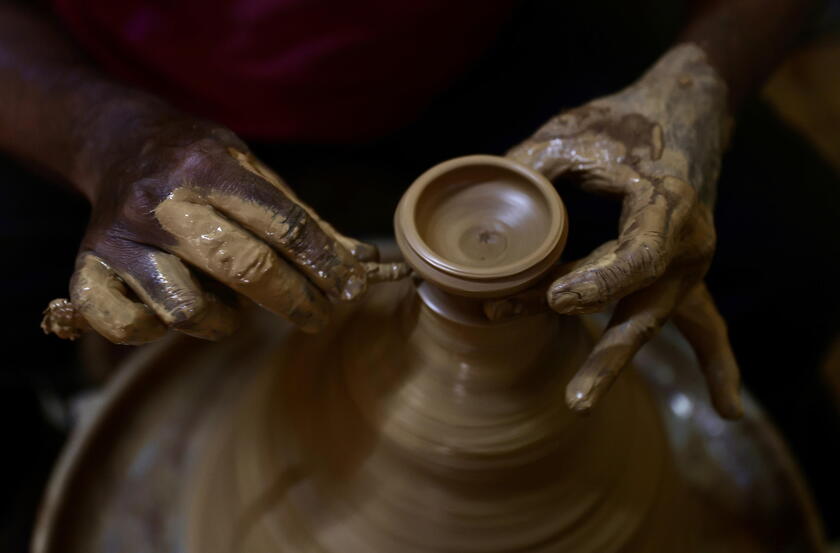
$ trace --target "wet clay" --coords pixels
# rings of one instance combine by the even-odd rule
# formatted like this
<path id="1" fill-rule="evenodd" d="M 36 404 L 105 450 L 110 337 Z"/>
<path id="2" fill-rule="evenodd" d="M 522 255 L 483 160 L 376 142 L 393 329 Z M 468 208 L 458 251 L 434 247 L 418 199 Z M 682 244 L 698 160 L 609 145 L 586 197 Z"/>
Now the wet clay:
<path id="1" fill-rule="evenodd" d="M 136 344 L 146 342 L 164 335 L 165 328 L 148 307 L 141 303 L 128 299 L 124 283 L 119 279 L 105 262 L 93 255 L 89 254 L 80 257 L 77 262 L 77 267 L 71 285 L 71 301 L 78 313 L 89 323 L 92 328 L 111 341 L 118 344 Z"/>
<path id="2" fill-rule="evenodd" d="M 69 300 L 64 298 L 53 299 L 49 304 L 47 308 L 43 313 L 41 327 L 45 334 L 54 334 L 60 338 L 64 339 L 75 340 L 81 337 L 83 331 L 89 329 L 87 322 L 75 308 Z"/>
<path id="3" fill-rule="evenodd" d="M 374 551 L 378 552 L 463 551 L 670 551 L 694 532 L 687 521 L 697 521 L 699 507 L 682 492 L 667 455 L 655 412 L 632 377 L 592 416 L 581 420 L 563 405 L 563 389 L 572 369 L 584 360 L 590 338 L 576 319 L 557 319 L 547 314 L 491 325 L 469 326 L 442 316 L 404 288 L 397 297 L 378 295 L 373 305 L 317 339 L 294 340 L 297 347 L 275 358 L 273 369 L 254 381 L 207 451 L 207 462 L 191 484 L 189 551 Z M 682 514 L 664 528 L 650 517 L 679 502 Z"/>
<path id="4" fill-rule="evenodd" d="M 168 199 L 163 201 L 157 208 L 155 214 L 162 227 L 176 239 L 176 243 L 169 247 L 172 252 L 271 311 L 285 316 L 306 330 L 318 331 L 328 320 L 329 306 L 327 301 L 303 275 L 293 270 L 266 244 L 219 215 L 209 206 L 182 199 L 183 195 L 176 192 Z M 282 227 L 289 228 L 285 223 L 277 223 Z"/>
<path id="5" fill-rule="evenodd" d="M 437 165 L 419 177 L 405 193 L 395 213 L 395 230 L 398 242 L 408 262 L 422 277 L 443 289 L 474 297 L 506 296 L 525 288 L 540 278 L 558 259 L 567 239 L 567 219 L 563 204 L 553 187 L 545 178 L 521 165 L 497 156 L 476 155 L 457 158 Z"/>

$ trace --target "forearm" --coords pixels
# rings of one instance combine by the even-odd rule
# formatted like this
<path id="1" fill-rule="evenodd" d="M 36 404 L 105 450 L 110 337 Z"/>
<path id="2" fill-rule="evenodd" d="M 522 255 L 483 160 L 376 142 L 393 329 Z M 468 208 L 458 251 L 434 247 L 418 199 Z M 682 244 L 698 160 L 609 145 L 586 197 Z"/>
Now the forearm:
<path id="1" fill-rule="evenodd" d="M 150 96 L 113 83 L 103 76 L 92 66 L 45 13 L 0 1 L 0 148 L 16 156 L 33 162 L 68 181 L 89 198 L 93 198 L 93 189 L 100 177 L 97 160 L 106 150 L 118 147 L 112 139 L 116 130 L 126 131 L 126 127 L 141 119 L 147 124 L 160 114 L 170 110 L 164 103 Z"/>
<path id="2" fill-rule="evenodd" d="M 681 35 L 679 42 L 690 42 L 698 45 L 706 52 L 709 62 L 720 74 L 729 87 L 729 103 L 735 108 L 752 90 L 762 82 L 791 45 L 809 17 L 820 4 L 819 0 L 694 0 L 688 24 Z"/>

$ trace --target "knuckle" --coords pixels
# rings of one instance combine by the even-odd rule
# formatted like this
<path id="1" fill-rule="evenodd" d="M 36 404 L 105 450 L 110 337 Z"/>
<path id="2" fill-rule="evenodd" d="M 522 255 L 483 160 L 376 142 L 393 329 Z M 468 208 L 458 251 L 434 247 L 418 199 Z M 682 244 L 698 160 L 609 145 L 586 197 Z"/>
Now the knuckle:
<path id="1" fill-rule="evenodd" d="M 160 179 L 153 177 L 149 177 L 135 181 L 129 188 L 122 204 L 120 214 L 127 221 L 148 221 L 153 215 L 154 211 L 163 199 L 162 194 L 162 188 Z"/>
<path id="2" fill-rule="evenodd" d="M 648 341 L 653 337 L 660 327 L 661 323 L 656 317 L 649 315 L 640 315 L 626 322 L 625 325 L 631 340 L 636 343 L 642 344 Z"/>
<path id="3" fill-rule="evenodd" d="M 136 341 L 135 334 L 136 334 L 135 325 L 128 323 L 129 324 L 115 325 L 109 325 L 103 330 L 98 331 L 111 341 L 117 344 L 130 344 Z"/>
<path id="4" fill-rule="evenodd" d="M 308 223 L 308 216 L 305 209 L 296 203 L 292 202 L 283 217 L 274 217 L 280 227 L 276 235 L 280 243 L 293 251 L 297 251 L 305 246 L 305 242 L 304 238 L 306 234 L 304 231 Z"/>
<path id="5" fill-rule="evenodd" d="M 230 263 L 230 275 L 240 287 L 259 286 L 275 274 L 278 267 L 276 257 L 267 246 L 260 244 L 251 251 L 241 257 L 237 263 Z"/>

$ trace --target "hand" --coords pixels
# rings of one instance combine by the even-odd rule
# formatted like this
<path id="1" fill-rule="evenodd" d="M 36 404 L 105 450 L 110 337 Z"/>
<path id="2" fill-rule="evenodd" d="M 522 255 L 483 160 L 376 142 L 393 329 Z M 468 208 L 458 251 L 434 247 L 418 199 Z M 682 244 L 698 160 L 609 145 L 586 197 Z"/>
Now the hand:
<path id="1" fill-rule="evenodd" d="M 376 249 L 343 236 L 322 220 L 273 173 L 252 156 L 245 145 L 232 132 L 211 124 L 175 117 L 150 126 L 138 125 L 144 134 L 129 147 L 103 149 L 112 153 L 99 160 L 102 174 L 93 190 L 91 220 L 80 250 L 70 288 L 72 304 L 89 325 L 114 343 L 136 344 L 153 340 L 170 328 L 201 338 L 217 339 L 233 331 L 237 320 L 234 304 L 224 291 L 214 292 L 220 283 L 308 331 L 317 331 L 329 321 L 331 302 L 352 300 L 364 293 L 370 281 L 402 278 L 408 271 L 403 264 L 378 264 Z M 63 328 L 72 337 L 74 327 L 67 303 L 53 303 L 44 326 L 54 330 Z"/>
<path id="2" fill-rule="evenodd" d="M 567 388 L 566 401 L 573 410 L 584 411 L 590 409 L 639 350 L 672 315 L 694 347 L 702 364 L 716 408 L 724 417 L 740 416 L 739 375 L 723 322 L 702 282 L 716 248 L 712 211 L 715 186 L 727 129 L 726 89 L 697 46 L 683 44 L 666 54 L 641 80 L 625 90 L 555 116 L 532 137 L 510 151 L 507 156 L 554 179 L 562 175 L 575 181 L 585 190 L 623 199 L 618 239 L 601 246 L 584 259 L 563 268 L 546 293 L 527 292 L 515 298 L 488 303 L 485 310 L 492 319 L 510 312 L 521 312 L 538 297 L 560 314 L 581 314 L 603 310 L 613 302 L 619 301 L 603 336 Z"/>

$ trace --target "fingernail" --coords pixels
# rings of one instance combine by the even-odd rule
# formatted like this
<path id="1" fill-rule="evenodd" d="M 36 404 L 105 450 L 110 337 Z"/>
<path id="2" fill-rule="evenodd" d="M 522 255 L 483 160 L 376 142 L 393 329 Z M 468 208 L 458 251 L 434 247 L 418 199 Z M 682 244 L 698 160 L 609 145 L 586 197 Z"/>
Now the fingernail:
<path id="1" fill-rule="evenodd" d="M 572 380 L 567 387 L 566 394 L 566 402 L 570 409 L 578 413 L 585 413 L 589 411 L 593 405 L 593 401 L 591 385 L 585 384 L 576 380 Z"/>
<path id="2" fill-rule="evenodd" d="M 574 292 L 562 292 L 552 293 L 550 303 L 552 309 L 559 313 L 564 314 L 572 310 L 577 304 L 578 297 Z"/>
<path id="3" fill-rule="evenodd" d="M 346 301 L 354 300 L 366 291 L 367 283 L 366 278 L 353 274 L 351 274 L 345 282 L 341 294 L 342 298 Z"/>
<path id="4" fill-rule="evenodd" d="M 409 275 L 411 270 L 405 263 L 399 262 L 384 263 L 372 262 L 365 262 L 363 265 L 366 274 L 367 284 L 375 284 L 383 282 L 391 282 L 403 279 Z"/>

